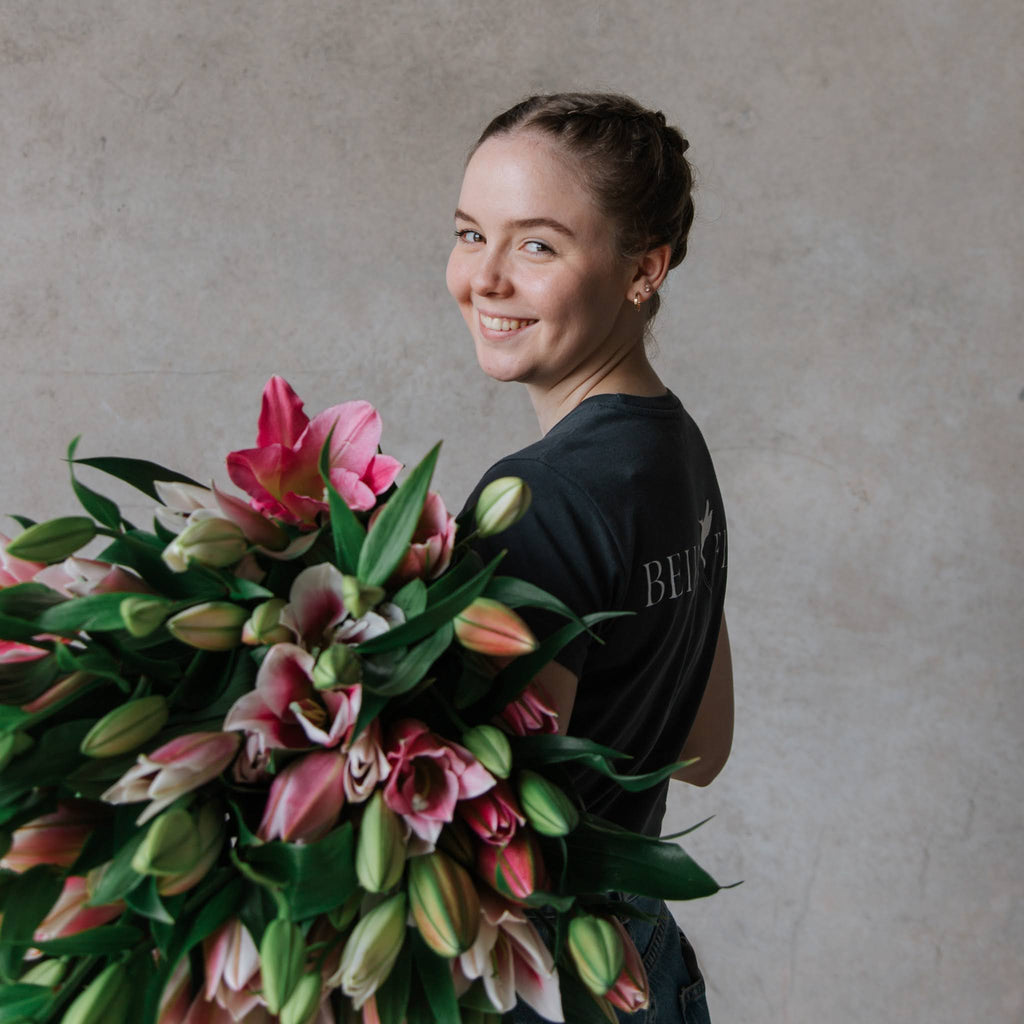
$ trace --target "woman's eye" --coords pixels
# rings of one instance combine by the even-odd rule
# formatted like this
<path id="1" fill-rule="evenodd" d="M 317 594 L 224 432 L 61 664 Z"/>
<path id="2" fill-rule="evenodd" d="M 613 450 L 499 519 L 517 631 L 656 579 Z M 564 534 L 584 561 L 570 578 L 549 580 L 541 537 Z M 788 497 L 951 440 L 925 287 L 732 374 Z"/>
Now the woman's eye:
<path id="1" fill-rule="evenodd" d="M 527 251 L 536 254 L 551 254 L 555 251 L 551 247 L 540 241 L 536 240 L 530 240 L 525 243 L 525 247 Z"/>
<path id="2" fill-rule="evenodd" d="M 462 242 L 473 244 L 483 241 L 483 236 L 475 230 L 466 228 L 467 229 L 456 229 L 455 236 Z"/>

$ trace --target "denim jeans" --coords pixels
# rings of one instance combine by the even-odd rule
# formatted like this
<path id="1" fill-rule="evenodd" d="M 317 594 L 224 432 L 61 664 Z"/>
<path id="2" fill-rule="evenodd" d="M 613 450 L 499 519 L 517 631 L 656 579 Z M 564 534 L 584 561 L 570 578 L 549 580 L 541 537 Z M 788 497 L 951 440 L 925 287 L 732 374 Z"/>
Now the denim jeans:
<path id="1" fill-rule="evenodd" d="M 621 1024 L 710 1024 L 704 981 L 699 971 L 692 948 L 676 924 L 664 902 L 654 898 L 628 895 L 624 898 L 635 908 L 651 916 L 652 920 L 629 918 L 626 922 L 627 929 L 643 959 L 650 986 L 650 1002 L 648 1008 L 631 1015 L 616 1011 Z M 505 1015 L 504 1020 L 513 1024 L 542 1024 L 543 1019 L 530 1008 L 520 1001 L 512 1013 Z"/>

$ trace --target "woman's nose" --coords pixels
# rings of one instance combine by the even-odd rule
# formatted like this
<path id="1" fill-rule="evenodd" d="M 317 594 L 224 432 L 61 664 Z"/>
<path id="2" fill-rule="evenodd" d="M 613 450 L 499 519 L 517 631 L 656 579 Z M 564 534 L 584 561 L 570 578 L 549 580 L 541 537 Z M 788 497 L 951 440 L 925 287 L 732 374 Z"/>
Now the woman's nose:
<path id="1" fill-rule="evenodd" d="M 508 292 L 511 286 L 504 259 L 500 253 L 486 253 L 477 264 L 471 277 L 470 283 L 474 292 L 481 295 L 503 294 Z"/>

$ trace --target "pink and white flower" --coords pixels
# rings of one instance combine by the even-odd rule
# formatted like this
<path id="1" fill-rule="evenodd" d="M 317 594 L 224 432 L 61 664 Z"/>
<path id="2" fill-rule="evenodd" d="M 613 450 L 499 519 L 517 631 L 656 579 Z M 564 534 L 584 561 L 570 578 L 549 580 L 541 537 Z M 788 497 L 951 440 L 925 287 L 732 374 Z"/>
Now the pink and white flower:
<path id="1" fill-rule="evenodd" d="M 440 495 L 431 491 L 427 495 L 407 552 L 392 576 L 392 583 L 403 583 L 415 578 L 427 580 L 436 578 L 448 567 L 454 547 L 456 528 L 455 518 L 449 514 Z M 370 520 L 371 527 L 382 509 L 377 509 Z"/>
<path id="2" fill-rule="evenodd" d="M 329 453 L 329 479 L 344 501 L 354 510 L 371 510 L 378 496 L 392 484 L 402 464 L 388 456 L 376 454 L 381 434 L 381 417 L 368 402 L 356 401 L 334 406 L 309 420 L 296 393 L 281 377 L 273 377 L 264 388 L 256 448 L 231 452 L 227 460 L 229 475 L 235 484 L 250 494 L 254 508 L 292 523 L 314 526 L 318 516 L 327 509 L 319 466 L 320 451 L 333 428 Z"/>
<path id="3" fill-rule="evenodd" d="M 311 842 L 327 834 L 337 821 L 344 803 L 344 774 L 345 756 L 335 751 L 318 751 L 293 760 L 274 780 L 258 833 L 260 839 L 269 840 L 279 838 L 289 842 Z"/>
<path id="4" fill-rule="evenodd" d="M 500 781 L 491 789 L 477 797 L 460 802 L 457 809 L 460 817 L 484 843 L 499 846 L 507 845 L 515 834 L 517 828 L 525 824 L 526 820 L 518 806 L 508 782 Z"/>
<path id="5" fill-rule="evenodd" d="M 530 682 L 517 698 L 508 704 L 499 715 L 499 719 L 514 735 L 523 736 L 534 734 L 553 734 L 558 732 L 558 715 L 553 702 L 541 684 L 535 680 Z"/>
<path id="6" fill-rule="evenodd" d="M 377 785 L 386 779 L 390 771 L 390 765 L 380 742 L 380 725 L 378 720 L 374 720 L 349 746 L 345 765 L 344 786 L 347 801 L 351 803 L 360 803 L 369 799 Z"/>
<path id="7" fill-rule="evenodd" d="M 228 712 L 224 724 L 225 730 L 242 730 L 259 738 L 259 752 L 269 749 L 305 749 L 314 744 L 332 748 L 347 739 L 357 719 L 361 703 L 361 688 L 359 684 L 334 690 L 317 690 L 311 680 L 315 657 L 294 644 L 280 642 L 271 647 L 258 670 L 255 689 L 239 698 Z"/>
<path id="8" fill-rule="evenodd" d="M 385 800 L 390 808 L 402 816 L 413 832 L 432 850 L 444 824 L 452 820 L 457 802 L 478 796 L 494 786 L 496 780 L 464 747 L 441 739 L 420 722 L 412 719 L 398 721 L 391 731 L 387 747 L 387 757 L 391 769 L 385 788 Z"/>
<path id="9" fill-rule="evenodd" d="M 70 936 L 107 923 L 119 916 L 125 908 L 122 901 L 98 906 L 87 906 L 90 894 L 86 878 L 82 876 L 68 876 L 64 882 L 62 892 L 34 933 L 34 940 L 40 942 Z"/>
<path id="10" fill-rule="evenodd" d="M 205 986 L 201 995 L 207 1003 L 215 1004 L 228 1012 L 232 1021 L 241 1020 L 261 1003 L 258 994 L 261 982 L 259 953 L 253 937 L 239 918 L 231 918 L 203 941 L 203 955 L 205 963 Z"/>

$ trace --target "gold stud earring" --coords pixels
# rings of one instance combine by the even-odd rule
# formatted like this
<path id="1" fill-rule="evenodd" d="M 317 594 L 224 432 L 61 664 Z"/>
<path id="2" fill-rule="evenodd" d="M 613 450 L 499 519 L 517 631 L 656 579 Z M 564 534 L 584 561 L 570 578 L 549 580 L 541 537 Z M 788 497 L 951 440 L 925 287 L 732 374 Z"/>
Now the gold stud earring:
<path id="1" fill-rule="evenodd" d="M 640 298 L 640 293 L 638 292 L 634 295 L 633 301 L 634 309 L 639 313 L 641 301 Z"/>
<path id="2" fill-rule="evenodd" d="M 650 294 L 652 290 L 650 283 L 645 281 L 644 286 L 644 293 Z"/>

